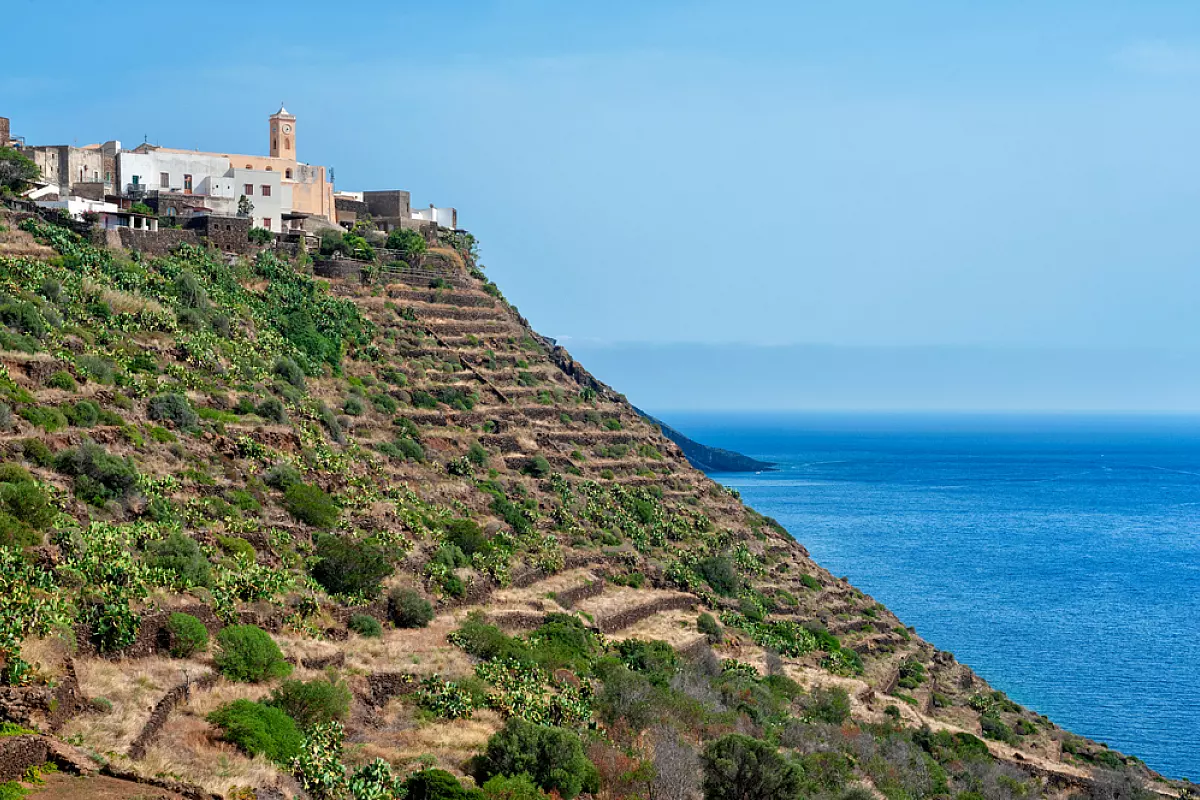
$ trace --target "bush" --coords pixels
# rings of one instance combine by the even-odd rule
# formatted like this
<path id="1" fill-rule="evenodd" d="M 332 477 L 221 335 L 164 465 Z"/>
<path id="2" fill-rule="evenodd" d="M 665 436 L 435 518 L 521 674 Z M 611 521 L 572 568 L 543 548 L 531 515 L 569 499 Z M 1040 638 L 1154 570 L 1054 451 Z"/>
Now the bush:
<path id="1" fill-rule="evenodd" d="M 531 476 L 537 478 L 543 478 L 549 475 L 551 471 L 551 466 L 546 458 L 539 454 L 523 467 L 522 471 Z"/>
<path id="2" fill-rule="evenodd" d="M 248 239 L 251 243 L 260 244 L 267 244 L 274 240 L 275 236 L 269 229 L 258 227 L 251 227 L 248 232 Z"/>
<path id="3" fill-rule="evenodd" d="M 252 561 L 256 560 L 257 554 L 252 544 L 244 538 L 226 535 L 217 535 L 217 541 L 218 545 L 221 550 L 230 556 L 236 558 L 244 558 Z"/>
<path id="4" fill-rule="evenodd" d="M 452 774 L 443 770 L 434 768 L 426 768 L 413 773 L 406 779 L 402 786 L 402 794 L 395 795 L 410 800 L 478 800 L 484 796 L 479 790 L 464 788 Z"/>
<path id="5" fill-rule="evenodd" d="M 192 430 L 198 426 L 199 418 L 187 397 L 180 393 L 173 393 L 160 394 L 150 400 L 147 407 L 147 412 L 150 419 L 158 421 L 168 422 L 181 430 Z"/>
<path id="6" fill-rule="evenodd" d="M 293 517 L 312 526 L 322 528 L 331 528 L 337 521 L 340 511 L 337 503 L 319 487 L 297 481 L 286 488 L 284 499 L 284 507 Z"/>
<path id="7" fill-rule="evenodd" d="M 721 595 L 728 596 L 733 595 L 738 589 L 740 582 L 733 560 L 723 556 L 712 556 L 701 561 L 697 566 L 698 572 L 714 591 Z"/>
<path id="8" fill-rule="evenodd" d="M 723 639 L 723 633 L 719 624 L 712 614 L 706 613 L 701 613 L 697 620 L 697 629 L 700 633 L 704 634 L 710 644 L 720 643 Z"/>
<path id="9" fill-rule="evenodd" d="M 207 587 L 211 586 L 211 567 L 206 557 L 195 540 L 179 531 L 174 531 L 166 539 L 149 545 L 147 562 L 149 566 L 170 572 L 177 576 L 182 585 L 188 587 L 192 586 Z"/>
<path id="10" fill-rule="evenodd" d="M 490 800 L 548 800 L 548 795 L 541 791 L 529 776 L 524 774 L 511 777 L 499 775 L 492 777 L 482 787 L 483 796 Z"/>
<path id="11" fill-rule="evenodd" d="M 405 587 L 398 587 L 389 594 L 388 601 L 388 614 L 393 624 L 400 628 L 417 628 L 427 626 L 434 616 L 432 604 L 414 589 Z"/>
<path id="12" fill-rule="evenodd" d="M 287 416 L 286 411 L 282 402 L 279 398 L 273 397 L 267 397 L 254 408 L 254 413 L 264 419 L 281 425 L 287 421 Z"/>
<path id="13" fill-rule="evenodd" d="M 798 702 L 800 718 L 807 722 L 822 722 L 832 724 L 840 724 L 849 719 L 851 710 L 849 697 L 845 688 L 835 687 L 826 688 L 814 687 L 809 694 L 802 698 Z"/>
<path id="14" fill-rule="evenodd" d="M 168 651 L 174 658 L 187 658 L 206 649 L 208 645 L 208 634 L 207 630 L 200 620 L 191 615 L 183 613 L 172 613 L 168 619 L 166 627 L 169 639 Z"/>
<path id="15" fill-rule="evenodd" d="M 458 629 L 450 635 L 451 641 L 469 654 L 483 660 L 509 659 L 524 664 L 532 663 L 532 658 L 525 643 L 506 634 L 497 627 L 486 623 L 483 614 L 479 612 L 472 612 Z"/>
<path id="16" fill-rule="evenodd" d="M 450 520 L 445 526 L 445 540 L 460 549 L 468 560 L 476 553 L 484 550 L 488 543 L 488 539 L 475 521 L 467 518 L 456 518 Z"/>
<path id="17" fill-rule="evenodd" d="M 486 466 L 489 460 L 489 454 L 486 448 L 477 440 L 471 443 L 466 456 L 469 461 L 473 464 L 480 467 Z"/>
<path id="18" fill-rule="evenodd" d="M 395 229 L 389 233 L 385 248 L 399 251 L 407 256 L 425 254 L 427 246 L 425 240 L 417 231 L 409 229 Z"/>
<path id="19" fill-rule="evenodd" d="M 214 658 L 218 670 L 228 679 L 245 682 L 258 682 L 289 675 L 293 666 L 285 660 L 278 646 L 266 631 L 252 625 L 235 625 L 223 628 L 216 638 L 219 649 Z"/>
<path id="20" fill-rule="evenodd" d="M 351 617 L 348 623 L 348 628 L 352 631 L 365 638 L 378 638 L 382 636 L 382 626 L 378 620 L 371 616 L 366 614 L 356 614 Z"/>
<path id="21" fill-rule="evenodd" d="M 26 406 L 19 411 L 19 415 L 31 424 L 47 433 L 54 433 L 66 427 L 68 423 L 66 418 L 59 409 L 47 406 Z"/>
<path id="22" fill-rule="evenodd" d="M 775 747 L 763 741 L 739 734 L 729 734 L 707 745 L 701 757 L 704 771 L 703 788 L 705 800 L 741 800 L 745 798 L 760 798 L 764 800 L 798 800 L 801 796 L 801 773 L 781 755 Z"/>
<path id="23" fill-rule="evenodd" d="M 52 374 L 46 381 L 46 387 L 73 392 L 77 391 L 78 387 L 74 377 L 68 372 L 64 370 L 59 370 Z"/>
<path id="24" fill-rule="evenodd" d="M 101 409 L 96 403 L 88 400 L 82 400 L 70 406 L 64 406 L 60 409 L 71 425 L 77 427 L 93 427 L 101 418 Z"/>
<path id="25" fill-rule="evenodd" d="M 362 415 L 364 408 L 361 399 L 354 395 L 350 395 L 344 402 L 342 409 L 343 413 L 349 416 L 358 416 Z"/>
<path id="26" fill-rule="evenodd" d="M 99 356 L 85 355 L 78 358 L 77 365 L 78 369 L 90 380 L 103 384 L 113 384 L 115 377 L 113 364 Z"/>
<path id="27" fill-rule="evenodd" d="M 40 467 L 47 468 L 53 466 L 55 461 L 55 457 L 46 444 L 40 439 L 34 438 L 26 439 L 21 442 L 23 455 L 26 459 Z"/>
<path id="28" fill-rule="evenodd" d="M 372 598 L 379 594 L 381 581 L 393 573 L 394 568 L 384 549 L 372 540 L 356 540 L 340 536 L 324 535 L 318 538 L 315 554 L 319 560 L 311 571 L 314 579 L 330 594 L 357 595 Z"/>
<path id="29" fill-rule="evenodd" d="M 223 738 L 237 746 L 250 756 L 262 754 L 272 761 L 286 767 L 300 754 L 303 743 L 303 736 L 296 724 L 286 713 L 272 706 L 243 699 L 239 699 L 221 707 L 208 716 L 208 721 L 222 729 Z"/>
<path id="30" fill-rule="evenodd" d="M 109 500 L 122 499 L 129 495 L 136 486 L 138 475 L 132 460 L 111 455 L 100 445 L 87 441 L 77 447 L 61 451 L 54 459 L 55 468 L 61 473 L 74 477 L 76 494 L 86 502 L 100 507 Z"/>
<path id="31" fill-rule="evenodd" d="M 315 725 L 345 719 L 349 712 L 351 697 L 350 691 L 344 683 L 318 679 L 310 681 L 288 680 L 273 691 L 268 704 L 281 710 L 303 728 L 310 728 Z"/>
<path id="32" fill-rule="evenodd" d="M 598 774 L 594 765 L 586 758 L 578 735 L 566 729 L 533 724 L 517 718 L 510 718 L 502 729 L 489 739 L 485 753 L 471 761 L 471 772 L 481 785 L 496 775 L 512 776 L 527 775 L 541 788 L 548 792 L 556 792 L 565 800 L 570 800 L 584 791 L 598 791 Z"/>
<path id="33" fill-rule="evenodd" d="M 400 438 L 395 441 L 395 446 L 403 459 L 418 462 L 424 462 L 425 454 L 422 445 L 416 441 L 410 438 Z"/>
<path id="34" fill-rule="evenodd" d="M 264 475 L 263 480 L 267 485 L 277 489 L 285 491 L 293 485 L 301 482 L 301 475 L 295 468 L 286 463 L 279 463 L 271 467 Z"/>

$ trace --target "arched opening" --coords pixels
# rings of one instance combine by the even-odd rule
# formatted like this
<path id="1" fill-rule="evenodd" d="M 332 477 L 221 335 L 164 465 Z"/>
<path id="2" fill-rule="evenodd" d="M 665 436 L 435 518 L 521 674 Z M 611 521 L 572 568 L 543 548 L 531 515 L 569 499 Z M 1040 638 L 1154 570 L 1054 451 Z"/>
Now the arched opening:
<path id="1" fill-rule="evenodd" d="M 293 178 L 293 171 L 290 167 L 285 170 L 285 176 L 288 180 Z"/>
<path id="2" fill-rule="evenodd" d="M 284 142 L 284 150 L 291 150 L 292 146 L 291 142 L 290 137 L 285 137 Z"/>

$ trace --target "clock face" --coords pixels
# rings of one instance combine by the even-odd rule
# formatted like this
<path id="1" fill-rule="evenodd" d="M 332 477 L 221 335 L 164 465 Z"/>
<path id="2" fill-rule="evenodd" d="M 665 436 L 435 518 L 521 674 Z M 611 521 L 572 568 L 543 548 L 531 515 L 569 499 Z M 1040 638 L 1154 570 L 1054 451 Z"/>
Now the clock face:
<path id="1" fill-rule="evenodd" d="M 292 129 L 290 125 L 286 124 L 284 125 L 283 126 L 283 132 L 286 134 L 290 133 Z"/>

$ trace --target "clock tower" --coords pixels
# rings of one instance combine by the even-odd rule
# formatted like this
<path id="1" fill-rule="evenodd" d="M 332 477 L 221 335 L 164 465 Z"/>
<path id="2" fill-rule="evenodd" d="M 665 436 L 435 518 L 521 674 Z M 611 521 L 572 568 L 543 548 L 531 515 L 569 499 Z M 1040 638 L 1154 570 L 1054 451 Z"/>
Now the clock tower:
<path id="1" fill-rule="evenodd" d="M 270 137 L 270 146 L 269 153 L 271 157 L 292 160 L 296 160 L 296 118 L 281 106 L 280 110 L 269 117 Z"/>

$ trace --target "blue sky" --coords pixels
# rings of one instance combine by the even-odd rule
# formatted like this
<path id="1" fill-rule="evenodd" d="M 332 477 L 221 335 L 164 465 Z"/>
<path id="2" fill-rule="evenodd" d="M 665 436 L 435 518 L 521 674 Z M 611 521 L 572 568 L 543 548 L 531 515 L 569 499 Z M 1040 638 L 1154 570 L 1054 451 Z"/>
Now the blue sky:
<path id="1" fill-rule="evenodd" d="M 580 353 L 663 345 L 813 345 L 847 348 L 1011 348 L 1015 353 L 1085 348 L 1090 354 L 1200 350 L 1195 310 L 1200 290 L 1200 157 L 1200 9 L 1188 2 L 830 3 L 768 2 L 465 2 L 433 5 L 363 2 L 344 8 L 308 2 L 171 4 L 116 13 L 48 13 L 35 0 L 10 0 L 15 18 L 47 33 L 10 42 L 0 86 L 0 110 L 32 144 L 148 139 L 169 146 L 256 152 L 265 149 L 265 117 L 283 101 L 297 117 L 301 158 L 335 167 L 338 189 L 407 187 L 415 202 L 457 205 L 462 223 L 479 235 L 488 269 L 535 326 Z M 603 375 L 622 388 L 649 386 L 653 378 L 612 357 Z"/>

